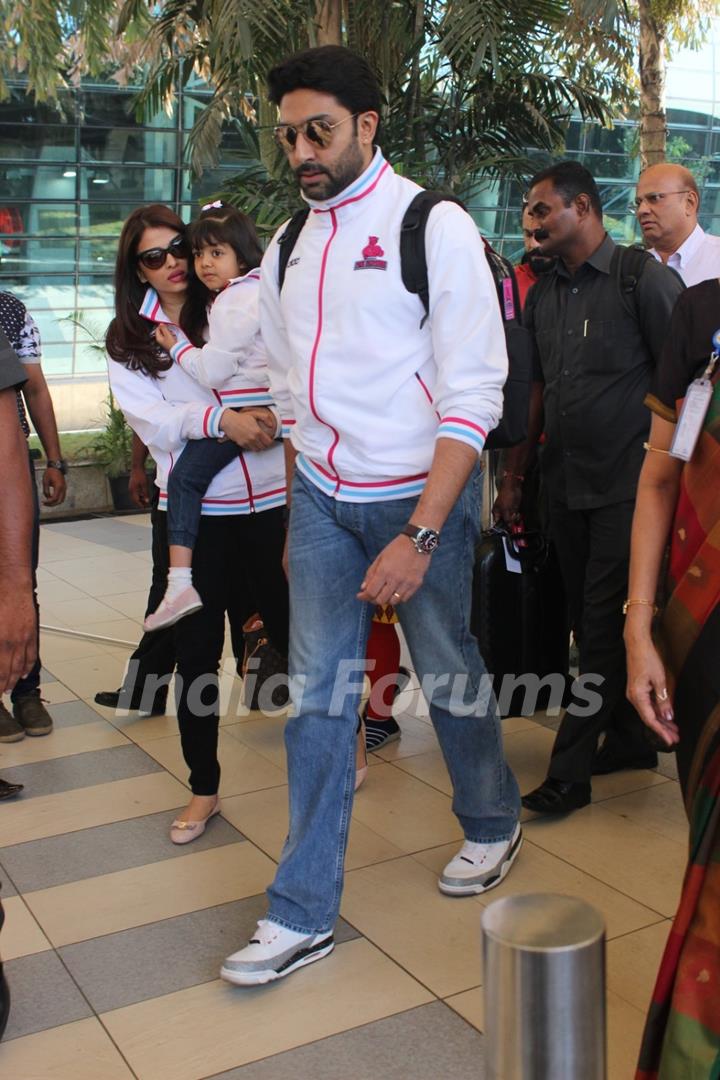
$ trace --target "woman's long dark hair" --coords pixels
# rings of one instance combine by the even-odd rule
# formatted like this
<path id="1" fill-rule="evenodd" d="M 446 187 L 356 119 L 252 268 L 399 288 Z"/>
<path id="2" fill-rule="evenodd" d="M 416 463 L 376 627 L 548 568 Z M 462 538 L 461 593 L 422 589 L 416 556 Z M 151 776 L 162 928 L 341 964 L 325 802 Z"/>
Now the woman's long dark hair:
<path id="1" fill-rule="evenodd" d="M 115 271 L 115 316 L 111 322 L 106 335 L 106 349 L 111 358 L 133 370 L 141 370 L 154 377 L 173 366 L 168 354 L 155 343 L 150 332 L 150 323 L 138 313 L 147 287 L 138 277 L 137 247 L 146 228 L 166 227 L 184 235 L 187 228 L 178 215 L 162 204 L 153 204 L 134 210 L 125 222 L 119 240 Z M 204 322 L 200 324 L 199 333 L 190 333 L 181 316 L 181 325 L 194 344 L 201 345 Z"/>
<path id="2" fill-rule="evenodd" d="M 198 219 L 189 226 L 188 235 L 192 250 L 196 251 L 205 246 L 221 243 L 231 246 L 240 266 L 250 270 L 259 266 L 263 253 L 252 219 L 233 206 L 212 206 L 202 212 Z M 192 272 L 187 297 L 181 313 L 181 324 L 191 341 L 201 337 L 207 322 L 207 307 L 214 295 Z"/>

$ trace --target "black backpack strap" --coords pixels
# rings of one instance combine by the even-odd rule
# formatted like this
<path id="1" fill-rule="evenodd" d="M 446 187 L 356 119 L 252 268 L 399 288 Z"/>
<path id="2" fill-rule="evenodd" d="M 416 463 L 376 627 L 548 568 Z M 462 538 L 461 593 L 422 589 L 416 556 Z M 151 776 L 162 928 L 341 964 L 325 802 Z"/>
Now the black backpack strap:
<path id="1" fill-rule="evenodd" d="M 427 262 L 425 244 L 425 234 L 428 217 L 433 207 L 442 202 L 453 202 L 465 209 L 462 201 L 451 195 L 436 191 L 424 190 L 418 193 L 407 208 L 401 224 L 400 243 L 401 272 L 403 284 L 408 291 L 419 296 L 427 315 L 429 311 L 429 292 Z"/>
<path id="2" fill-rule="evenodd" d="M 510 261 L 494 249 L 484 236 L 482 237 L 487 261 L 495 282 L 503 323 L 521 323 L 522 313 L 519 291 L 515 270 Z"/>
<path id="3" fill-rule="evenodd" d="M 278 257 L 278 280 L 279 290 L 282 290 L 288 263 L 298 238 L 306 222 L 311 209 L 307 207 L 297 211 L 289 221 L 283 233 L 278 239 L 279 252 Z"/>
<path id="4" fill-rule="evenodd" d="M 653 257 L 648 251 L 636 245 L 630 246 L 617 245 L 613 253 L 611 263 L 611 273 L 614 278 L 619 297 L 628 315 L 632 318 L 637 319 L 637 306 L 634 294 L 641 276 L 647 264 Z"/>

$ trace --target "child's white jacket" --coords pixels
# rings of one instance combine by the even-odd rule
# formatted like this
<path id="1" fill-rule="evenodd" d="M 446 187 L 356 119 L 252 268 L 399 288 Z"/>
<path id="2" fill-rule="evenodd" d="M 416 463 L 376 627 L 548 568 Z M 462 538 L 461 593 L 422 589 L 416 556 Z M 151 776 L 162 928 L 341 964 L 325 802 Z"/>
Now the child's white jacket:
<path id="1" fill-rule="evenodd" d="M 220 436 L 219 421 L 224 408 L 215 392 L 201 385 L 176 363 L 156 378 L 109 359 L 108 366 L 111 389 L 130 426 L 148 448 L 157 466 L 156 483 L 160 490 L 160 510 L 167 506 L 167 476 L 189 440 Z M 203 515 L 245 514 L 285 505 L 285 473 L 282 447 L 279 442 L 265 452 L 239 451 L 238 457 L 221 471 L 212 481 L 203 500 L 202 511 Z M 150 322 L 171 324 L 164 313 L 154 290 L 148 289 L 140 311 Z"/>
<path id="2" fill-rule="evenodd" d="M 327 203 L 314 203 L 288 263 L 281 295 L 278 285 L 278 239 L 285 227 L 277 231 L 261 264 L 260 326 L 267 349 L 272 392 L 283 422 L 283 431 L 299 452 L 297 467 L 327 494 L 344 501 L 369 501 L 418 495 L 423 488 L 438 437 L 456 439 L 480 451 L 502 413 L 502 390 L 507 374 L 507 351 L 495 286 L 476 227 L 469 215 L 454 203 L 440 203 L 430 213 L 426 233 L 430 310 L 428 320 L 419 297 L 408 292 L 401 281 L 400 230 L 403 215 L 420 187 L 395 173 L 377 149 L 369 167 L 353 184 Z"/>
<path id="3" fill-rule="evenodd" d="M 238 407 L 257 405 L 273 407 L 274 403 L 270 392 L 266 353 L 259 327 L 259 295 L 260 273 L 258 268 L 240 277 L 231 279 L 210 305 L 208 313 L 208 340 L 202 348 L 196 347 L 177 328 L 177 341 L 170 351 L 172 358 L 197 381 L 216 392 L 223 405 Z"/>

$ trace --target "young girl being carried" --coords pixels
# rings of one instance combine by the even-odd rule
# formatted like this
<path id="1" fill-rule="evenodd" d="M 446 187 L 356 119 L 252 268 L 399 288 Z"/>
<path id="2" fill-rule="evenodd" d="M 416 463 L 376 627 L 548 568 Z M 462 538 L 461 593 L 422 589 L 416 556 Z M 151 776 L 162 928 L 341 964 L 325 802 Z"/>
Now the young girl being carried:
<path id="1" fill-rule="evenodd" d="M 218 408 L 208 408 L 204 420 L 207 439 L 189 441 L 168 476 L 168 533 L 170 566 L 167 591 L 157 610 L 145 619 L 145 630 L 150 631 L 171 625 L 202 606 L 202 600 L 193 585 L 191 566 L 205 492 L 213 478 L 239 455 L 242 462 L 243 450 L 262 451 L 273 447 L 278 425 L 270 390 L 265 354 L 259 331 L 259 265 L 263 254 L 252 221 L 237 209 L 218 202 L 205 207 L 189 232 L 197 281 L 192 281 L 182 320 L 184 326 L 208 325 L 208 342 L 201 348 L 195 347 L 179 328 L 158 324 L 155 334 L 157 343 L 194 379 L 215 392 Z M 261 511 L 267 506 L 253 503 L 252 490 L 249 484 L 250 511 Z M 224 412 L 223 431 L 233 439 L 223 439 L 219 424 Z"/>

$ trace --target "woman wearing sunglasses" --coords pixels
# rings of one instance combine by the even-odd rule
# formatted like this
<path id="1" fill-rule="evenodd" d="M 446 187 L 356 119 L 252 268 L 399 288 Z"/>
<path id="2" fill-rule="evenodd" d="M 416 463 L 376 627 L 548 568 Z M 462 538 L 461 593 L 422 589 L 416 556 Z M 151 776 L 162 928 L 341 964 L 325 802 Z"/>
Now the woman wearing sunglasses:
<path id="1" fill-rule="evenodd" d="M 191 801 L 170 829 L 173 843 L 188 843 L 203 834 L 207 821 L 219 812 L 218 713 L 218 669 L 223 648 L 225 609 L 232 600 L 236 615 L 248 617 L 259 609 L 257 593 L 260 589 L 279 625 L 267 627 L 278 643 L 287 638 L 287 588 L 281 565 L 284 540 L 284 465 L 281 445 L 260 453 L 240 453 L 212 480 L 203 500 L 201 522 L 192 562 L 193 579 L 203 602 L 202 608 L 175 625 L 177 711 L 183 754 L 190 771 Z M 111 388 L 129 423 L 148 448 L 157 465 L 160 531 L 166 530 L 167 477 L 188 441 L 227 436 L 242 446 L 247 436 L 247 425 L 237 425 L 238 415 L 220 404 L 214 392 L 192 379 L 154 340 L 157 325 L 179 326 L 190 341 L 201 347 L 203 340 L 182 312 L 188 298 L 190 252 L 182 220 L 167 207 L 154 205 L 135 210 L 125 222 L 120 238 L 115 271 L 115 316 L 106 335 Z M 269 422 L 275 411 L 258 408 L 258 420 Z"/>

